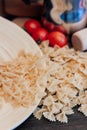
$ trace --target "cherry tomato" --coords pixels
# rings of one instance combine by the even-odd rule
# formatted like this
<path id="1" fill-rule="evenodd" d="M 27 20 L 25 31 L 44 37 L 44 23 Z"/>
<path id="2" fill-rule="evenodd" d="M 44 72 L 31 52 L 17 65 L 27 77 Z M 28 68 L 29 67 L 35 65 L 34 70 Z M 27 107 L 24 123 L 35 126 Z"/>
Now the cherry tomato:
<path id="1" fill-rule="evenodd" d="M 66 34 L 67 34 L 67 32 L 65 28 L 61 25 L 55 25 L 54 30 L 54 31 L 58 31 L 63 33 Z"/>
<path id="2" fill-rule="evenodd" d="M 47 38 L 48 31 L 45 29 L 41 27 L 36 29 L 35 29 L 33 33 L 32 34 L 33 39 L 38 43 L 40 43 L 42 41 L 46 40 Z"/>
<path id="3" fill-rule="evenodd" d="M 24 24 L 25 30 L 30 34 L 32 34 L 35 29 L 39 27 L 41 27 L 41 25 L 39 21 L 34 19 L 29 19 L 31 20 L 27 20 Z"/>
<path id="4" fill-rule="evenodd" d="M 53 23 L 48 21 L 44 18 L 42 18 L 42 23 L 45 28 L 50 32 L 53 31 L 53 30 L 55 26 Z"/>
<path id="5" fill-rule="evenodd" d="M 67 40 L 66 36 L 62 33 L 57 31 L 52 31 L 54 32 L 49 33 L 47 38 L 49 41 L 50 46 L 52 46 L 59 45 L 57 46 L 62 47 L 66 45 L 67 44 Z"/>

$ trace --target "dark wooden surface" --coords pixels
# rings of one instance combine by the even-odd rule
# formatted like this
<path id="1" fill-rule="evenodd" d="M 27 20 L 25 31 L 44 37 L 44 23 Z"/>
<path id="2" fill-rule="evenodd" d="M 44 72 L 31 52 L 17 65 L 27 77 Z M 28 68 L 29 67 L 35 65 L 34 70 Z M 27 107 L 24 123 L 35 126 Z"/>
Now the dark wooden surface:
<path id="1" fill-rule="evenodd" d="M 74 114 L 70 116 L 68 116 L 69 120 L 70 121 L 66 124 L 61 123 L 57 121 L 55 122 L 51 122 L 47 120 L 44 118 L 43 118 L 39 121 L 32 116 L 34 115 L 32 115 L 23 123 L 18 127 L 14 130 L 87 130 L 87 117 L 85 117 L 82 113 L 78 112 L 77 111 L 75 107 L 74 111 L 75 109 L 75 114 Z"/>
<path id="2" fill-rule="evenodd" d="M 5 4 L 5 12 L 8 14 L 17 16 L 21 16 L 22 18 L 22 16 L 26 17 L 30 16 L 31 17 L 40 17 L 42 14 L 43 8 L 43 4 L 26 4 L 21 0 L 4 0 L 5 2 L 4 6 Z"/>

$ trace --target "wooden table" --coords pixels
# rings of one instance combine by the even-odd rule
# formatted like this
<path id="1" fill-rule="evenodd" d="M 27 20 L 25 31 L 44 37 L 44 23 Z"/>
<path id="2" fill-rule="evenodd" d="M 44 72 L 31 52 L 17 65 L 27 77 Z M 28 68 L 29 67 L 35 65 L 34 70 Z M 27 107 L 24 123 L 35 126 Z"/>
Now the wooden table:
<path id="1" fill-rule="evenodd" d="M 87 117 L 85 117 L 82 113 L 78 112 L 77 113 L 76 107 L 74 110 L 75 112 L 76 113 L 70 116 L 69 117 L 69 122 L 66 124 L 61 123 L 57 121 L 55 122 L 51 122 L 47 120 L 44 118 L 43 117 L 40 121 L 34 118 L 32 114 L 25 122 L 15 129 L 16 130 L 87 130 Z"/>

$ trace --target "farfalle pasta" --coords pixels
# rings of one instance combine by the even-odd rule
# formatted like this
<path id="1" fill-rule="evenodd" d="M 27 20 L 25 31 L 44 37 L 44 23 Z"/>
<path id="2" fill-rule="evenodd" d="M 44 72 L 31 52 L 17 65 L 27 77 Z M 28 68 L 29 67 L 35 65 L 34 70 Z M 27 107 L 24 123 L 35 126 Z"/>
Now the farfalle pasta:
<path id="1" fill-rule="evenodd" d="M 42 98 L 41 102 L 36 110 L 35 109 L 34 115 L 37 119 L 41 119 L 42 115 L 43 116 L 46 118 L 51 121 L 55 121 L 57 120 L 61 122 L 66 123 L 68 122 L 68 115 L 74 114 L 73 106 L 74 107 L 77 105 L 79 105 L 78 111 L 82 112 L 86 117 L 87 115 L 87 52 L 83 52 L 75 51 L 75 50 L 71 48 L 71 49 L 67 46 L 60 48 L 56 46 L 54 48 L 50 47 L 48 41 L 41 43 L 40 47 L 44 55 L 48 60 L 47 60 L 46 64 L 48 67 L 48 69 L 46 73 L 45 74 L 46 80 L 42 83 L 44 83 L 43 86 L 46 87 L 45 91 L 46 95 Z"/>
<path id="2" fill-rule="evenodd" d="M 44 88 L 39 85 L 39 80 L 41 80 L 44 76 L 46 70 L 44 65 L 41 63 L 43 63 L 41 57 L 36 54 L 36 55 L 31 54 L 23 52 L 20 52 L 20 53 L 16 58 L 9 62 L 0 62 L 0 106 L 4 105 L 3 104 L 2 99 L 16 107 L 19 106 L 28 107 L 32 105 L 33 104 L 37 104 L 38 99 L 40 99 L 45 95 L 44 90 Z"/>

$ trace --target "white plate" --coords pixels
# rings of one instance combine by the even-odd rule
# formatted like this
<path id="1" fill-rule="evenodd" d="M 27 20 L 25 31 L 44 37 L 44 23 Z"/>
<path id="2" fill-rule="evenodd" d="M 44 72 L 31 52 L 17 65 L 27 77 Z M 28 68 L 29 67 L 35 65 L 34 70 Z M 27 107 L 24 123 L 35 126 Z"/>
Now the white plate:
<path id="1" fill-rule="evenodd" d="M 24 49 L 29 52 L 38 53 L 40 55 L 42 55 L 41 51 L 37 45 L 31 37 L 32 36 L 30 36 L 22 29 L 15 24 L 8 20 L 2 17 L 0 17 L 0 59 L 5 59 L 3 60 L 8 61 L 16 57 L 17 55 L 20 50 Z M 38 99 L 37 104 L 35 104 L 32 106 L 28 108 L 22 108 L 24 107 L 18 108 L 14 108 L 9 104 L 4 103 L 4 105 L 2 109 L 0 109 L 0 130 L 10 130 L 15 128 L 28 118 L 33 112 L 39 103 L 40 99 Z"/>

